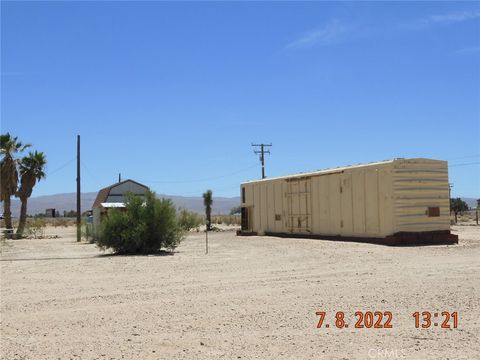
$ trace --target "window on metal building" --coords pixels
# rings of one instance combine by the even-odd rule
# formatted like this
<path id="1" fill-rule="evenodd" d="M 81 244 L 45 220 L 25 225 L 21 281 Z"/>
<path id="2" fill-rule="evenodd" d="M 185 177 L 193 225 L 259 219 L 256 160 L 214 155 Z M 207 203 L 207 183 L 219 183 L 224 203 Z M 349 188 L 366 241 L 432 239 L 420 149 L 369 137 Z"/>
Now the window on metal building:
<path id="1" fill-rule="evenodd" d="M 428 217 L 439 217 L 440 215 L 440 211 L 439 207 L 428 207 L 427 213 Z"/>

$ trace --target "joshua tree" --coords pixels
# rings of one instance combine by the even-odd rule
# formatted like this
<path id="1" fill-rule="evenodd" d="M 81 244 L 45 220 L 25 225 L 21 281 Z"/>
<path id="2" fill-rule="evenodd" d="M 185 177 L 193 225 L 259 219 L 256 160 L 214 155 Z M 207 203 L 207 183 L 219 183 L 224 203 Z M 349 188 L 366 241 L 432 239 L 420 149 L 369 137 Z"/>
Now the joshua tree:
<path id="1" fill-rule="evenodd" d="M 19 165 L 20 183 L 20 187 L 15 195 L 17 197 L 21 199 L 21 209 L 19 221 L 19 225 L 17 231 L 17 236 L 22 236 L 25 227 L 27 212 L 27 200 L 31 195 L 34 187 L 38 181 L 45 177 L 44 168 L 46 164 L 46 158 L 43 152 L 31 152 L 26 156 L 20 160 Z"/>
<path id="2" fill-rule="evenodd" d="M 212 192 L 211 190 L 207 190 L 203 195 L 205 210 L 206 214 L 207 226 L 207 231 L 210 231 L 211 229 L 211 212 L 213 200 L 212 196 Z"/>
<path id="3" fill-rule="evenodd" d="M 466 202 L 465 202 L 460 198 L 452 198 L 451 201 L 451 209 L 454 213 L 455 217 L 455 223 L 457 223 L 457 217 L 458 213 L 461 213 L 468 210 L 468 206 Z"/>
<path id="4" fill-rule="evenodd" d="M 31 145 L 27 144 L 22 144 L 17 137 L 13 137 L 8 133 L 0 135 L 0 154 L 2 158 L 0 162 L 0 201 L 4 201 L 4 211 L 5 225 L 7 229 L 12 229 L 11 208 L 11 202 L 10 197 L 16 193 L 18 180 L 17 164 L 18 160 L 14 158 L 15 154 L 21 152 Z"/>

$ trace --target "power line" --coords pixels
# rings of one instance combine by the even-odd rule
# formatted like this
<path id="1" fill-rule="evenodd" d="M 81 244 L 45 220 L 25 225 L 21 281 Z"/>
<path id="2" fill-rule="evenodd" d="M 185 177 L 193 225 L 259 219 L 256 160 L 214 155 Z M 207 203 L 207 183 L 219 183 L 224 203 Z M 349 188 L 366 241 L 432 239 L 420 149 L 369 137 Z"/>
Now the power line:
<path id="1" fill-rule="evenodd" d="M 480 154 L 477 154 L 473 155 L 469 155 L 458 157 L 452 158 L 447 159 L 449 160 L 455 160 L 471 158 L 480 158 Z"/>
<path id="2" fill-rule="evenodd" d="M 76 160 L 76 157 L 73 157 L 73 158 L 69 160 L 65 163 L 54 170 L 53 171 L 49 171 L 48 174 L 50 176 L 61 170 L 71 163 Z"/>
<path id="3" fill-rule="evenodd" d="M 85 174 L 92 180 L 96 180 L 94 176 L 87 167 L 82 160 L 81 162 L 80 160 L 81 167 L 82 165 L 83 170 L 85 170 Z"/>
<path id="4" fill-rule="evenodd" d="M 464 166 L 473 165 L 480 164 L 480 162 L 473 162 L 469 163 L 465 163 L 455 164 L 449 165 L 449 167 L 455 167 Z"/>
<path id="5" fill-rule="evenodd" d="M 211 190 L 215 192 L 216 191 L 223 191 L 236 189 L 239 190 L 240 188 L 240 184 L 234 184 L 236 185 L 216 186 L 211 186 Z M 203 190 L 198 190 L 200 191 L 190 191 L 186 194 L 193 194 L 190 196 L 194 196 L 202 191 Z M 181 196 L 186 196 L 182 193 L 183 195 Z"/>
<path id="6" fill-rule="evenodd" d="M 260 150 L 254 150 L 255 155 L 256 154 L 260 154 L 260 159 L 262 166 L 262 179 L 266 178 L 265 177 L 265 156 L 264 158 L 265 153 L 271 154 L 270 153 L 270 152 L 271 151 L 263 149 L 266 147 L 270 147 L 272 146 L 271 142 L 270 144 L 262 144 L 264 143 L 258 144 L 254 144 L 252 143 L 251 147 L 260 147 Z"/>
<path id="7" fill-rule="evenodd" d="M 140 181 L 148 183 L 172 184 L 191 183 L 202 182 L 214 180 L 223 178 L 235 175 L 246 171 L 255 167 L 257 165 L 253 165 L 246 168 L 230 173 L 214 177 L 200 179 L 182 180 L 173 180 L 169 181 L 159 180 L 140 180 Z"/>

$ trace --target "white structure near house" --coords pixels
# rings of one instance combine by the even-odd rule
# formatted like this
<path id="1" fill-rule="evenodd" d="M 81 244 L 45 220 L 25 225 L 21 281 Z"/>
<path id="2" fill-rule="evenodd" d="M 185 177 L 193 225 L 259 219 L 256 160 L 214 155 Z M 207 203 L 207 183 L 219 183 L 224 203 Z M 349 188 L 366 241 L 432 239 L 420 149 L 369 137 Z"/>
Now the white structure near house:
<path id="1" fill-rule="evenodd" d="M 150 189 L 146 186 L 130 179 L 127 179 L 104 188 L 99 191 L 92 207 L 94 225 L 97 226 L 100 222 L 102 217 L 106 215 L 109 209 L 114 208 L 125 208 L 125 196 L 127 193 L 131 193 L 137 196 L 145 197 L 145 192 Z"/>

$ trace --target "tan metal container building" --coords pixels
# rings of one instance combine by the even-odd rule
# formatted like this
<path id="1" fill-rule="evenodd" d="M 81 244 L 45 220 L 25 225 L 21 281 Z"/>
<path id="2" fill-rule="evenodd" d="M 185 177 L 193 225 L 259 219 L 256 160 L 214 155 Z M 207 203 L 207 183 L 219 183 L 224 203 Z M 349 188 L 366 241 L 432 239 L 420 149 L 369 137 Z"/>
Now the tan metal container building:
<path id="1" fill-rule="evenodd" d="M 448 166 L 446 161 L 416 158 L 414 159 L 399 159 L 292 175 L 247 182 L 241 185 L 242 227 L 240 234 L 274 235 L 292 237 L 315 237 L 327 239 L 366 241 L 391 245 L 413 243 L 458 243 L 458 236 L 450 234 Z"/>

